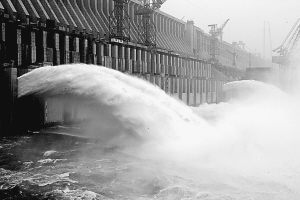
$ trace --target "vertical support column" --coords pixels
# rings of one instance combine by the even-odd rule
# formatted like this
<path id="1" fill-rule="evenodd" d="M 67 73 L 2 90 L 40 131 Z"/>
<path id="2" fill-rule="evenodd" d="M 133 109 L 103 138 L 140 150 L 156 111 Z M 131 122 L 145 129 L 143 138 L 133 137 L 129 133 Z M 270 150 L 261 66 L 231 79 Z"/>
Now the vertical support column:
<path id="1" fill-rule="evenodd" d="M 19 28 L 15 31 L 17 31 L 17 66 L 21 66 L 22 64 L 22 32 L 20 28 Z M 14 52 L 9 52 L 12 53 Z"/>
<path id="2" fill-rule="evenodd" d="M 13 129 L 19 127 L 15 123 L 17 115 L 16 114 L 16 102 L 18 93 L 17 82 L 17 69 L 12 66 L 8 68 L 1 68 L 0 71 L 0 92 L 2 96 L 2 100 L 0 106 L 0 134 L 2 133 L 13 134 L 15 131 L 11 129 Z"/>
<path id="3" fill-rule="evenodd" d="M 179 76 L 179 81 L 178 79 L 179 85 L 179 99 L 183 100 L 182 99 L 183 91 L 183 81 L 182 83 L 183 77 L 183 72 L 182 67 L 183 63 L 182 62 L 182 58 L 179 58 L 178 66 L 179 70 L 178 74 Z"/>
<path id="4" fill-rule="evenodd" d="M 47 44 L 47 40 L 48 34 L 46 30 L 44 30 L 44 28 L 39 29 L 41 30 L 36 31 L 36 60 L 38 63 L 51 62 L 52 62 L 52 60 L 48 61 L 48 57 Z"/>
<path id="5" fill-rule="evenodd" d="M 136 62 L 137 56 L 137 52 L 136 48 L 131 48 L 130 51 L 130 55 L 131 65 L 132 73 L 136 73 L 136 64 L 137 66 Z"/>
<path id="6" fill-rule="evenodd" d="M 47 31 L 43 30 L 42 33 L 42 44 L 43 56 L 42 61 L 45 62 L 52 62 L 52 60 L 48 60 L 48 56 L 46 55 L 48 55 L 47 48 Z"/>
<path id="7" fill-rule="evenodd" d="M 157 73 L 156 69 L 157 71 L 156 64 L 156 53 L 152 52 L 150 55 L 150 72 L 152 76 L 152 80 L 153 79 L 153 75 Z"/>
<path id="8" fill-rule="evenodd" d="M 96 44 L 96 49 L 97 61 L 97 65 L 105 66 L 103 65 L 105 65 L 104 58 L 104 44 L 99 42 Z"/>
<path id="9" fill-rule="evenodd" d="M 52 30 L 47 30 L 46 35 L 46 44 L 45 48 L 46 56 L 46 60 L 47 62 L 51 62 L 53 66 L 54 64 L 55 66 L 55 50 L 54 52 L 55 46 L 55 32 Z M 44 43 L 43 41 L 43 45 L 45 45 Z M 44 34 L 43 37 L 45 36 Z"/>
<path id="10" fill-rule="evenodd" d="M 60 42 L 59 33 L 54 33 L 54 65 L 60 65 L 61 61 L 60 63 L 60 51 L 59 46 Z"/>
<path id="11" fill-rule="evenodd" d="M 164 76 L 166 72 L 165 71 L 165 55 L 161 54 L 160 56 L 161 70 L 161 74 Z"/>
<path id="12" fill-rule="evenodd" d="M 112 55 L 111 53 L 112 45 L 110 44 L 105 44 L 104 47 L 104 63 L 105 67 L 112 68 L 112 64 L 111 55 Z"/>
<path id="13" fill-rule="evenodd" d="M 0 16 L 1 30 L 0 35 L 1 33 L 0 48 L 0 64 L 4 63 L 6 59 L 6 24 L 2 18 L 4 16 Z"/>
<path id="14" fill-rule="evenodd" d="M 96 43 L 94 39 L 92 39 L 91 44 L 92 51 L 91 54 L 92 54 L 91 57 L 91 64 L 97 64 L 97 56 L 96 51 L 97 53 L 96 47 Z"/>
<path id="15" fill-rule="evenodd" d="M 191 102 L 189 101 L 191 101 L 190 96 L 190 91 L 191 93 L 190 88 L 190 80 L 192 80 L 187 77 L 186 80 L 186 98 L 187 100 L 186 101 L 187 105 L 190 105 Z"/>
<path id="16" fill-rule="evenodd" d="M 78 36 L 74 34 L 73 37 L 73 44 L 72 44 L 69 44 L 69 47 L 73 46 L 71 47 L 74 48 L 70 52 L 70 62 L 75 63 L 79 63 L 80 61 L 80 40 Z M 70 43 L 70 39 L 69 37 L 69 42 Z M 68 49 L 71 50 L 69 49 L 71 48 Z"/>
<path id="17" fill-rule="evenodd" d="M 178 57 L 174 57 L 174 65 L 173 63 L 174 67 L 174 75 L 177 76 L 178 76 L 178 60 L 179 58 Z"/>
<path id="18" fill-rule="evenodd" d="M 31 42 L 30 45 L 30 63 L 28 64 L 36 63 L 36 35 L 35 31 L 31 30 L 30 34 L 30 38 Z"/>
<path id="19" fill-rule="evenodd" d="M 146 66 L 145 69 L 146 67 L 146 72 L 147 74 L 151 74 L 151 52 L 149 51 L 144 52 L 146 53 L 146 57 L 145 62 L 146 60 L 145 64 L 146 62 Z"/>
<path id="20" fill-rule="evenodd" d="M 131 52 L 131 48 L 127 46 L 126 46 L 124 50 L 124 68 L 126 72 L 132 73 L 132 71 L 131 58 L 130 60 L 131 54 L 130 56 Z"/>
<path id="21" fill-rule="evenodd" d="M 112 68 L 118 70 L 117 62 L 118 54 L 118 45 L 114 44 L 112 44 L 111 50 L 112 64 Z"/>
<path id="22" fill-rule="evenodd" d="M 165 56 L 165 74 L 168 75 L 169 75 L 169 55 L 165 55 L 164 58 Z"/>
<path id="23" fill-rule="evenodd" d="M 70 39 L 68 35 L 65 35 L 65 48 L 64 46 L 65 50 L 65 57 L 64 61 L 65 59 L 65 64 L 69 64 L 70 62 L 70 42 L 69 41 Z"/>
<path id="24" fill-rule="evenodd" d="M 156 67 L 155 74 L 156 74 L 160 75 L 161 73 L 161 59 L 160 61 L 161 56 L 162 55 L 158 54 L 156 56 Z"/>
<path id="25" fill-rule="evenodd" d="M 80 61 L 80 38 L 76 36 L 74 38 L 75 45 L 74 46 L 74 52 L 75 50 L 73 62 L 75 63 L 79 63 Z"/>
<path id="26" fill-rule="evenodd" d="M 174 58 L 171 54 L 169 57 L 169 67 L 170 65 L 169 70 L 169 74 L 173 76 L 174 74 L 175 76 L 174 71 Z"/>
<path id="27" fill-rule="evenodd" d="M 85 63 L 87 63 L 87 54 L 88 42 L 86 37 L 84 35 L 81 39 L 80 46 L 80 62 Z"/>
<path id="28" fill-rule="evenodd" d="M 125 70 L 125 58 L 124 60 L 125 54 L 125 47 L 122 45 L 121 44 L 118 48 L 118 61 L 119 71 L 120 71 L 124 72 Z"/>
<path id="29" fill-rule="evenodd" d="M 137 49 L 136 54 L 136 69 L 134 70 L 136 74 L 137 73 L 141 73 L 141 49 Z"/>
<path id="30" fill-rule="evenodd" d="M 141 66 L 140 64 L 141 68 L 140 66 L 140 72 L 143 74 L 147 73 L 146 72 L 145 68 L 146 56 L 146 50 L 145 49 L 141 49 Z"/>

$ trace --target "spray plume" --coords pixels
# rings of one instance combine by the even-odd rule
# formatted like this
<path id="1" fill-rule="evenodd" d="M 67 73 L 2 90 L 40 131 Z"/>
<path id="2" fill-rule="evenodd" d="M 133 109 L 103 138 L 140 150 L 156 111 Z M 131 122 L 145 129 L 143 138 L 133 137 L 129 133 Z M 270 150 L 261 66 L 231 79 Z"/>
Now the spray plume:
<path id="1" fill-rule="evenodd" d="M 84 134 L 89 137 L 97 137 L 104 140 L 106 144 L 120 145 L 130 149 L 137 155 L 159 160 L 178 161 L 179 165 L 200 167 L 207 166 L 220 172 L 224 171 L 249 176 L 255 175 L 261 178 L 270 178 L 279 181 L 289 183 L 287 176 L 294 174 L 299 174 L 300 158 L 299 135 L 300 125 L 298 121 L 300 108 L 295 98 L 270 85 L 253 81 L 245 81 L 229 83 L 224 87 L 230 90 L 236 90 L 239 95 L 230 102 L 210 105 L 205 105 L 195 108 L 191 108 L 166 94 L 157 87 L 138 78 L 99 66 L 76 64 L 76 65 L 50 66 L 37 69 L 19 78 L 19 97 L 34 94 L 59 97 L 71 101 L 77 105 L 83 118 L 90 118 L 84 128 Z M 299 189 L 293 181 L 290 187 Z"/>

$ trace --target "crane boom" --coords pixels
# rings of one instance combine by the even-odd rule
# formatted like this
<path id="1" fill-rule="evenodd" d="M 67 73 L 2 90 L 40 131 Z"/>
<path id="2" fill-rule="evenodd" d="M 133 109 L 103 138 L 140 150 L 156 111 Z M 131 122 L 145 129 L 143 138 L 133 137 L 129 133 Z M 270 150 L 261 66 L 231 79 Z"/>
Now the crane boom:
<path id="1" fill-rule="evenodd" d="M 284 40 L 281 45 L 273 50 L 273 52 L 274 52 L 283 47 L 285 43 L 291 34 L 293 30 L 294 30 L 300 19 L 300 17 L 293 26 L 292 28 Z"/>
<path id="2" fill-rule="evenodd" d="M 284 66 L 290 65 L 289 64 L 293 57 L 300 38 L 300 23 L 299 25 L 300 18 L 299 18 L 294 25 L 286 37 L 281 45 L 272 51 L 279 53 L 279 56 L 273 56 L 272 58 L 272 62 Z M 289 38 L 291 39 L 288 40 L 288 37 Z M 288 41 L 286 44 L 287 39 Z"/>
<path id="3" fill-rule="evenodd" d="M 222 41 L 222 36 L 223 32 L 222 32 L 227 23 L 228 23 L 229 19 L 227 19 L 218 29 L 217 24 L 215 24 L 207 25 L 212 28 L 211 29 L 209 32 L 211 36 L 210 37 L 210 48 L 209 53 L 211 57 L 210 60 L 213 63 L 218 63 L 218 61 L 217 56 L 219 55 L 218 42 L 218 40 L 219 36 Z"/>
<path id="4" fill-rule="evenodd" d="M 223 30 L 228 22 L 229 20 L 228 18 L 221 26 L 221 27 L 216 30 L 219 32 L 220 38 L 222 41 L 223 34 Z"/>
<path id="5" fill-rule="evenodd" d="M 290 47 L 291 45 L 290 50 L 288 53 L 288 57 L 290 57 L 290 58 L 294 56 L 294 53 L 298 44 L 300 35 L 300 25 L 299 25 L 296 30 L 295 33 L 292 38 L 294 39 L 291 40 Z"/>

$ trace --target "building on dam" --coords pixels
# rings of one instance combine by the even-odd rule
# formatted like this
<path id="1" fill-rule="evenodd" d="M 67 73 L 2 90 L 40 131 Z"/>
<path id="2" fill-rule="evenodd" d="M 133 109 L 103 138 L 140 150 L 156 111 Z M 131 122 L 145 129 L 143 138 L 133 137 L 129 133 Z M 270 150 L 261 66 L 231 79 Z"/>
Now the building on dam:
<path id="1" fill-rule="evenodd" d="M 71 63 L 84 63 L 100 65 L 123 72 L 129 73 L 144 79 L 158 86 L 167 93 L 178 98 L 188 105 L 195 106 L 205 103 L 215 103 L 220 101 L 223 84 L 229 81 L 244 79 L 247 68 L 264 66 L 268 62 L 257 56 L 246 51 L 242 42 L 230 44 L 220 39 L 212 46 L 212 35 L 205 32 L 191 21 L 186 22 L 169 15 L 159 10 L 159 6 L 150 8 L 155 4 L 144 5 L 149 1 L 125 0 L 0 0 L 0 17 L 1 27 L 0 36 L 1 92 L 4 102 L 1 106 L 1 128 L 8 126 L 17 126 L 19 122 L 24 120 L 23 112 L 27 112 L 29 107 L 34 116 L 31 120 L 33 124 L 40 124 L 47 123 L 45 113 L 52 112 L 46 109 L 47 100 L 42 100 L 31 97 L 19 102 L 18 97 L 18 87 L 17 78 L 30 70 L 47 65 L 57 65 Z M 214 61 L 211 60 L 212 47 L 214 50 Z"/>

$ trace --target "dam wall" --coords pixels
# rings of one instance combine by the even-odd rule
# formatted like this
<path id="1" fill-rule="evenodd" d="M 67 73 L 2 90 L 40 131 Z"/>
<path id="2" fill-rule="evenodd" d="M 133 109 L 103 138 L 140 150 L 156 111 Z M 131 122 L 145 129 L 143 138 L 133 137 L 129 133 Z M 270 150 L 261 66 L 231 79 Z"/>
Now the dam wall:
<path id="1" fill-rule="evenodd" d="M 265 61 L 259 57 L 251 54 L 239 46 L 220 41 L 218 48 L 219 54 L 217 58 L 220 62 L 217 66 L 209 62 L 209 35 L 200 28 L 194 25 L 193 21 L 183 21 L 158 10 L 152 16 L 156 29 L 156 35 L 157 49 L 155 54 L 151 54 L 146 46 L 140 45 L 138 25 L 141 20 L 141 16 L 135 15 L 135 11 L 142 7 L 137 0 L 133 0 L 128 3 L 128 13 L 130 17 L 130 41 L 127 42 L 109 37 L 109 17 L 114 7 L 114 0 L 1 0 L 0 5 L 0 21 L 1 25 L 0 46 L 1 83 L 1 90 L 7 104 L 1 105 L 1 126 L 16 126 L 14 120 L 22 109 L 16 109 L 17 95 L 17 77 L 33 69 L 47 65 L 58 65 L 72 63 L 85 63 L 99 65 L 126 73 L 129 73 L 146 80 L 158 86 L 167 93 L 181 100 L 192 107 L 205 103 L 216 103 L 220 101 L 222 86 L 226 82 L 243 78 L 247 67 L 260 67 L 265 65 Z M 237 53 L 236 65 L 233 65 L 233 57 L 228 51 Z M 52 112 L 44 107 L 48 102 L 43 102 L 42 112 Z"/>

